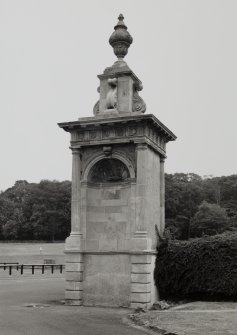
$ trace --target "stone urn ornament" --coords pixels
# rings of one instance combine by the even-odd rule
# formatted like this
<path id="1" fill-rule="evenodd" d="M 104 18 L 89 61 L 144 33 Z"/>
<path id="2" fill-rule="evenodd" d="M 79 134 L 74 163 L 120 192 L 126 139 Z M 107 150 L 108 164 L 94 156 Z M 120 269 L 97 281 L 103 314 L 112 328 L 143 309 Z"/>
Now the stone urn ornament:
<path id="1" fill-rule="evenodd" d="M 110 37 L 109 40 L 110 45 L 113 47 L 114 53 L 118 58 L 118 60 L 123 60 L 123 58 L 127 55 L 128 51 L 128 49 L 132 43 L 133 42 L 133 38 L 132 37 L 127 30 L 127 26 L 124 24 L 123 19 L 124 21 L 124 17 L 121 13 L 118 18 L 118 20 L 119 20 L 117 24 L 114 28 L 115 30 Z"/>

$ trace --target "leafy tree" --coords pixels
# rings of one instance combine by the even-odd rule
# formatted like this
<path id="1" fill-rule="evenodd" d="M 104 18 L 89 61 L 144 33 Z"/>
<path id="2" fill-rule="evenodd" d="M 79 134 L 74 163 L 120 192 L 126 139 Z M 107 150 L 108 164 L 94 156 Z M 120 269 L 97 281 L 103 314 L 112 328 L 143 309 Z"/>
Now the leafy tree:
<path id="1" fill-rule="evenodd" d="M 221 192 L 221 206 L 225 208 L 229 217 L 231 222 L 231 226 L 236 227 L 237 225 L 237 175 L 233 175 L 226 177 L 222 177 L 219 179 L 219 183 Z"/>
<path id="2" fill-rule="evenodd" d="M 189 173 L 190 174 L 178 173 L 172 175 L 166 175 L 166 218 L 174 218 L 178 215 L 185 216 L 189 218 L 193 216 L 197 210 L 199 205 L 203 199 L 202 183 L 202 179 L 198 175 Z"/>
<path id="3" fill-rule="evenodd" d="M 4 223 L 5 225 L 7 221 L 12 219 L 13 217 L 14 209 L 15 207 L 14 202 L 5 197 L 3 194 L 0 194 L 0 238 L 4 240 L 4 236 L 2 231 L 3 229 Z"/>
<path id="4" fill-rule="evenodd" d="M 18 222 L 14 220 L 9 220 L 3 225 L 2 229 L 2 233 L 5 238 L 11 240 L 16 240 L 18 237 L 18 230 L 19 230 L 18 226 Z"/>
<path id="5" fill-rule="evenodd" d="M 203 178 L 195 174 L 191 173 L 186 174 L 182 173 L 177 173 L 175 174 L 166 174 L 166 228 L 171 238 L 176 239 L 189 239 L 190 224 L 198 210 L 198 208 L 203 201 L 214 204 L 216 204 L 224 208 L 229 219 L 229 226 L 226 228 L 237 231 L 237 175 L 218 177 L 207 176 Z"/>
<path id="6" fill-rule="evenodd" d="M 68 181 L 61 182 L 44 180 L 39 183 L 29 183 L 26 181 L 17 181 L 13 187 L 0 194 L 0 238 L 5 239 L 9 239 L 28 240 L 37 239 L 52 240 L 56 239 L 61 240 L 65 239 L 69 235 L 70 227 L 70 207 L 71 183 Z M 14 233 L 11 233 L 10 227 L 12 227 Z"/>
<path id="7" fill-rule="evenodd" d="M 191 173 L 187 174 L 181 173 L 177 173 L 173 175 L 166 174 L 166 218 L 167 228 L 169 231 L 171 238 L 182 239 L 189 239 L 190 223 L 192 218 L 195 214 L 198 209 L 198 207 L 203 199 L 202 181 L 201 177 L 195 174 Z"/>
<path id="8" fill-rule="evenodd" d="M 228 226 L 228 217 L 225 209 L 216 204 L 211 204 L 205 201 L 203 201 L 200 206 L 192 221 L 191 226 L 191 237 L 200 237 L 206 235 L 213 235 L 224 232 Z"/>
<path id="9" fill-rule="evenodd" d="M 210 203 L 215 203 L 219 205 L 221 205 L 221 198 L 222 194 L 221 193 L 220 178 L 207 178 L 202 181 L 202 184 L 204 199 L 205 200 Z"/>
<path id="10" fill-rule="evenodd" d="M 185 240 L 189 238 L 190 232 L 190 220 L 188 217 L 180 215 L 178 215 L 177 214 L 176 219 L 166 219 L 166 236 L 167 236 L 171 239 Z"/>

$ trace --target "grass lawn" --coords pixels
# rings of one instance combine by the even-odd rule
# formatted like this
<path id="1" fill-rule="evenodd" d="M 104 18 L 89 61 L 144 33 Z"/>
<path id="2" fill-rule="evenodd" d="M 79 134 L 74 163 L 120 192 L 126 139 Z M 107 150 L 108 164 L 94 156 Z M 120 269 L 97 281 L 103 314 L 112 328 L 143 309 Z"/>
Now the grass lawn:
<path id="1" fill-rule="evenodd" d="M 58 264 L 65 264 L 65 258 L 64 251 L 65 243 L 0 243 L 0 263 L 7 262 L 18 262 L 22 264 L 43 264 L 45 259 L 52 259 Z"/>
<path id="2" fill-rule="evenodd" d="M 136 313 L 131 315 L 131 319 L 137 324 L 156 331 L 159 334 L 186 335 L 198 335 L 202 334 L 207 335 L 226 335 L 228 334 L 237 335 L 237 303 L 233 302 L 209 302 L 201 301 L 203 302 L 196 301 L 161 311 L 158 310 L 154 311 L 148 311 L 144 313 Z"/>

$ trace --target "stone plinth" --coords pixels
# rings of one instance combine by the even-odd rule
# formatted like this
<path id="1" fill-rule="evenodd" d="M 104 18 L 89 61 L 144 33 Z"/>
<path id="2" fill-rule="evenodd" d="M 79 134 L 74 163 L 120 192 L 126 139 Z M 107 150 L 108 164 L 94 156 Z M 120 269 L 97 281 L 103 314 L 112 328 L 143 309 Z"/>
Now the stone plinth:
<path id="1" fill-rule="evenodd" d="M 71 133 L 71 147 L 73 155 L 72 192 L 72 232 L 66 242 L 66 299 L 69 304 L 80 305 L 122 306 L 127 307 L 149 307 L 157 298 L 157 292 L 154 284 L 153 275 L 157 243 L 156 226 L 161 236 L 164 228 L 164 170 L 165 146 L 167 142 L 175 139 L 174 135 L 157 119 L 152 115 L 131 115 L 122 116 L 94 117 L 80 119 L 74 122 L 60 123 L 60 127 Z"/>

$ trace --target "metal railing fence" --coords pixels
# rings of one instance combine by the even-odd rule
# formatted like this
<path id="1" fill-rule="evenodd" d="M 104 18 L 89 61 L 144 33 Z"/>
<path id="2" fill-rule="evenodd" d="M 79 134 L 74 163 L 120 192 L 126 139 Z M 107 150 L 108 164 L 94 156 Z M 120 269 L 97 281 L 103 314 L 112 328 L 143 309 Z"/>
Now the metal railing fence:
<path id="1" fill-rule="evenodd" d="M 36 271 L 37 270 L 41 270 L 37 272 L 43 274 L 44 274 L 46 270 L 50 270 L 51 274 L 54 274 L 55 271 L 59 270 L 60 273 L 62 273 L 65 267 L 65 265 L 63 264 L 20 264 L 16 262 L 17 263 L 10 263 L 4 262 L 6 263 L 0 263 L 0 269 L 2 269 L 9 272 L 9 275 L 12 275 L 12 271 L 15 269 L 17 271 L 22 275 L 24 274 L 24 270 L 30 270 L 31 274 L 34 275 Z"/>

